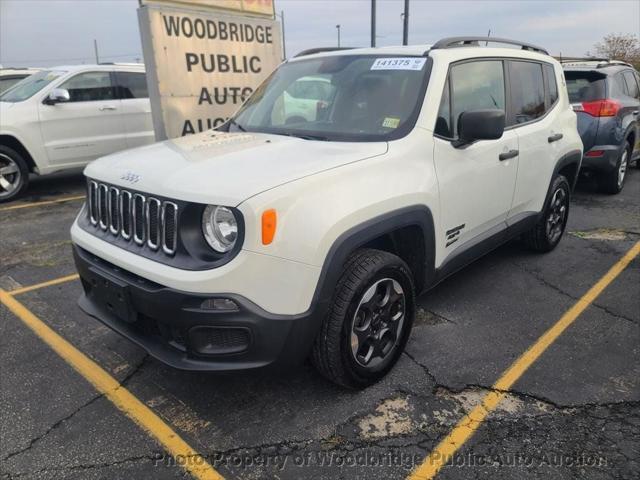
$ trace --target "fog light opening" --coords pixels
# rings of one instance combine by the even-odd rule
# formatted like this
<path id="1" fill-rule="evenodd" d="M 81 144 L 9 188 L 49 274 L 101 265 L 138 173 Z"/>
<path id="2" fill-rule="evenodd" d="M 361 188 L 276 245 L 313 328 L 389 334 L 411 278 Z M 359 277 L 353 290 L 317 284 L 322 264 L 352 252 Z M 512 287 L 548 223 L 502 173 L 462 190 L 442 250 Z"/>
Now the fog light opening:
<path id="1" fill-rule="evenodd" d="M 202 301 L 200 308 L 204 310 L 224 311 L 229 312 L 235 311 L 239 311 L 239 307 L 233 300 L 226 298 L 210 298 Z"/>

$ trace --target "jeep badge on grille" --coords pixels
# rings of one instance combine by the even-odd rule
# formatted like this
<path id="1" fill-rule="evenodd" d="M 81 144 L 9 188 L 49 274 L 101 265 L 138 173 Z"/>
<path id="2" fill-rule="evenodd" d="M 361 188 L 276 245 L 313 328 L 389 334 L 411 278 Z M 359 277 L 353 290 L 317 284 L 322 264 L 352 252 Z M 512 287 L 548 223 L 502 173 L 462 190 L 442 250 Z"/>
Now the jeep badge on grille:
<path id="1" fill-rule="evenodd" d="M 128 182 L 133 184 L 137 183 L 140 179 L 141 177 L 137 174 L 134 173 L 130 171 L 126 171 L 128 172 L 122 174 L 120 178 L 120 179 Z"/>

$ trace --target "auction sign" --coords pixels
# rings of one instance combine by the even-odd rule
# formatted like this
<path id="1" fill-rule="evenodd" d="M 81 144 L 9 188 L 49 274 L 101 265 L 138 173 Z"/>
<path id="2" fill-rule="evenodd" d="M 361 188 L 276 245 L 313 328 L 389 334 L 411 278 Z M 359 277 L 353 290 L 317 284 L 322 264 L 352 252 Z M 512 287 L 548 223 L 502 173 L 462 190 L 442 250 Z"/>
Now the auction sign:
<path id="1" fill-rule="evenodd" d="M 138 15 L 156 140 L 162 140 L 200 132 L 216 127 L 225 122 L 254 90 L 282 62 L 282 50 L 280 24 L 274 20 L 273 0 L 142 0 Z"/>

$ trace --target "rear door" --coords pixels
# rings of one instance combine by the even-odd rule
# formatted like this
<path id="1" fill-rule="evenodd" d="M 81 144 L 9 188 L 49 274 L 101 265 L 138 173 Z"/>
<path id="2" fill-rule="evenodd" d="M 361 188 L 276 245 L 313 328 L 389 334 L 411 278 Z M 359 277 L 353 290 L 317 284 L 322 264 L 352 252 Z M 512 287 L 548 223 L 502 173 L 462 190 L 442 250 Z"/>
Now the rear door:
<path id="1" fill-rule="evenodd" d="M 116 99 L 114 87 L 112 83 L 110 72 L 106 71 L 80 72 L 63 83 L 58 87 L 69 91 L 70 101 L 51 105 L 39 104 L 40 125 L 44 144 L 51 165 L 59 165 L 82 164 L 104 155 L 123 149 L 126 145 L 124 126 L 120 114 L 120 100 Z"/>
<path id="2" fill-rule="evenodd" d="M 556 130 L 558 124 L 557 117 L 559 113 L 558 103 L 558 84 L 553 65 L 540 62 L 520 60 L 508 61 L 511 90 L 511 107 L 507 121 L 507 127 L 517 134 L 520 154 L 516 187 L 508 223 L 512 223 L 541 211 L 553 169 L 557 160 L 561 155 L 562 145 L 565 140 L 561 132 Z"/>
<path id="3" fill-rule="evenodd" d="M 138 72 L 116 71 L 114 74 L 114 80 L 118 97 L 121 101 L 121 111 L 125 133 L 127 147 L 131 148 L 148 144 L 155 141 L 150 103 L 148 96 L 146 77 L 145 72 Z"/>
<path id="4" fill-rule="evenodd" d="M 441 211 L 441 227 L 445 234 L 437 240 L 443 250 L 449 252 L 466 243 L 471 244 L 504 231 L 506 217 L 511 205 L 515 184 L 518 165 L 518 140 L 514 131 L 505 131 L 501 139 L 478 141 L 459 149 L 453 146 L 453 142 L 457 137 L 457 124 L 460 114 L 466 111 L 484 109 L 497 109 L 506 110 L 506 91 L 504 62 L 500 60 L 480 59 L 455 64 L 451 66 L 436 123 L 434 143 L 434 158 L 440 193 Z M 510 153 L 509 158 L 501 160 L 501 155 Z"/>

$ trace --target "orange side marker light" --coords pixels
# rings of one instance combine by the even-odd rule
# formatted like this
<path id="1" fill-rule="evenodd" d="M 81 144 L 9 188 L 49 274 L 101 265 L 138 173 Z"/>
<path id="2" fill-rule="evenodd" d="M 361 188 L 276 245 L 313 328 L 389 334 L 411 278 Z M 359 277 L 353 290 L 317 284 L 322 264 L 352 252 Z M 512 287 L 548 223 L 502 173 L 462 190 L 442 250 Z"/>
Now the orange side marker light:
<path id="1" fill-rule="evenodd" d="M 274 238 L 276 230 L 277 222 L 277 215 L 275 209 L 270 209 L 263 212 L 262 217 L 262 241 L 263 245 L 267 245 L 271 244 Z"/>

